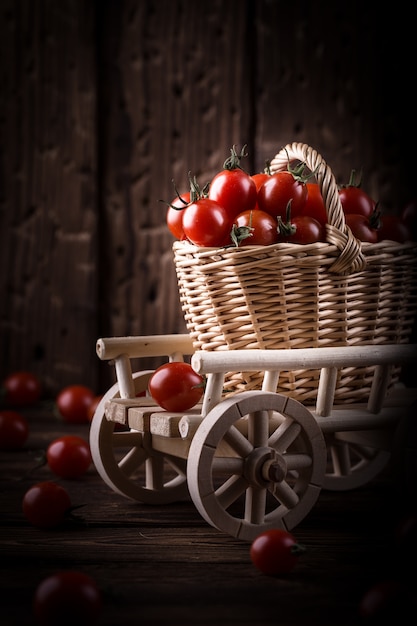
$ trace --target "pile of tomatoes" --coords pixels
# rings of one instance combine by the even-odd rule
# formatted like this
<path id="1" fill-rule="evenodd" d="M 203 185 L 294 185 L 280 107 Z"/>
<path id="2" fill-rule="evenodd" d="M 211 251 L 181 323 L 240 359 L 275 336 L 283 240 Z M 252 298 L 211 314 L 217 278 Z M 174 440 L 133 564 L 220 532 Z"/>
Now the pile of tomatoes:
<path id="1" fill-rule="evenodd" d="M 221 170 L 201 190 L 195 178 L 190 178 L 190 190 L 176 196 L 168 206 L 166 221 L 169 229 L 176 239 L 189 242 L 200 247 L 238 247 L 250 245 L 269 245 L 281 242 L 304 244 L 326 241 L 326 225 L 328 218 L 320 188 L 311 172 L 306 167 L 304 162 L 292 167 L 288 164 L 287 170 L 271 173 L 267 164 L 264 172 L 249 175 L 241 166 L 242 157 L 247 156 L 244 147 L 239 155 L 233 147 Z M 384 239 L 391 239 L 402 243 L 415 238 L 416 218 L 415 203 L 411 203 L 398 214 L 382 215 L 377 203 L 372 199 L 355 179 L 356 173 L 353 169 L 348 184 L 339 186 L 340 201 L 349 227 L 359 240 L 375 243 Z"/>

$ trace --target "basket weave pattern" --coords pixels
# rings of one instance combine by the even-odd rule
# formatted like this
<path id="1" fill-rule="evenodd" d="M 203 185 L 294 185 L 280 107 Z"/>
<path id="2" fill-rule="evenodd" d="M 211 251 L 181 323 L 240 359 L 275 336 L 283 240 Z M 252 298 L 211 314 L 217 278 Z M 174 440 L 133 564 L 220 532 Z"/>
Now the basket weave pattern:
<path id="1" fill-rule="evenodd" d="M 271 162 L 272 172 L 287 169 L 288 159 L 303 161 L 311 171 L 315 171 L 327 209 L 329 223 L 326 228 L 326 241 L 307 245 L 282 243 L 266 246 L 250 246 L 222 249 L 200 248 L 186 242 L 175 242 L 173 246 L 180 298 L 187 326 L 196 349 L 209 350 L 302 348 L 408 342 L 417 312 L 417 243 L 399 244 L 388 240 L 377 244 L 360 243 L 346 226 L 335 179 L 330 169 L 318 153 L 307 145 L 295 143 L 285 147 Z M 344 368 L 339 370 L 335 403 L 359 402 L 368 395 L 373 368 Z M 297 372 L 281 372 L 277 391 L 285 393 L 303 402 L 315 402 L 319 371 L 301 370 Z M 260 388 L 262 373 L 231 372 L 226 378 L 225 389 L 230 392 Z M 392 375 L 391 385 L 399 378 L 396 369 Z"/>

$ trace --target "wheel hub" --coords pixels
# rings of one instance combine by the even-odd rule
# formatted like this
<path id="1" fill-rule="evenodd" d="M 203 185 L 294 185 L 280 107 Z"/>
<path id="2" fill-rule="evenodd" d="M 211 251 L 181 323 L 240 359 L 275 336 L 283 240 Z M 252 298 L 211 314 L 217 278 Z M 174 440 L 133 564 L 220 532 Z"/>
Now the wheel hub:
<path id="1" fill-rule="evenodd" d="M 287 472 L 287 467 L 285 459 L 273 449 L 266 447 L 262 448 L 260 447 L 253 450 L 245 460 L 244 469 L 244 476 L 251 484 L 255 484 L 261 487 L 266 487 L 268 483 L 275 482 L 281 482 L 285 479 Z"/>

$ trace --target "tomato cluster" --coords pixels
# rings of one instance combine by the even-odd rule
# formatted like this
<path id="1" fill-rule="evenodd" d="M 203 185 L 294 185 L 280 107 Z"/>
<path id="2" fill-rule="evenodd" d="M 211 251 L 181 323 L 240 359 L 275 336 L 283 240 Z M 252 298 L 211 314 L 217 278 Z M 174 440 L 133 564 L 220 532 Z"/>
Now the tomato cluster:
<path id="1" fill-rule="evenodd" d="M 324 240 L 325 232 L 324 227 L 327 217 L 323 202 L 316 209 L 313 205 L 315 200 L 308 200 L 309 192 L 307 181 L 312 174 L 304 175 L 305 164 L 301 163 L 292 170 L 288 164 L 288 170 L 271 174 L 268 167 L 262 172 L 251 175 L 245 172 L 240 165 L 242 157 L 246 156 L 244 147 L 239 155 L 233 147 L 229 158 L 224 162 L 223 167 L 204 188 L 200 189 L 196 180 L 190 178 L 190 191 L 176 197 L 168 206 L 167 224 L 170 231 L 178 240 L 186 240 L 199 247 L 219 247 L 274 244 L 279 242 L 308 243 Z"/>
<path id="2" fill-rule="evenodd" d="M 167 215 L 167 226 L 176 239 L 189 241 L 199 247 L 238 247 L 250 245 L 269 245 L 281 242 L 307 244 L 326 240 L 327 212 L 319 186 L 314 179 L 314 173 L 308 171 L 304 162 L 292 168 L 288 165 L 287 170 L 271 174 L 268 164 L 263 172 L 249 175 L 240 166 L 241 159 L 246 156 L 244 147 L 239 155 L 233 147 L 229 158 L 224 162 L 223 167 L 201 191 L 195 179 L 190 179 L 190 191 L 177 195 L 169 205 Z M 352 170 L 349 183 L 338 188 L 346 223 L 356 238 L 364 242 L 376 243 L 387 238 L 402 243 L 417 239 L 416 202 L 411 202 L 398 214 L 382 215 L 377 203 L 361 186 L 361 179 L 356 181 L 356 171 Z"/>

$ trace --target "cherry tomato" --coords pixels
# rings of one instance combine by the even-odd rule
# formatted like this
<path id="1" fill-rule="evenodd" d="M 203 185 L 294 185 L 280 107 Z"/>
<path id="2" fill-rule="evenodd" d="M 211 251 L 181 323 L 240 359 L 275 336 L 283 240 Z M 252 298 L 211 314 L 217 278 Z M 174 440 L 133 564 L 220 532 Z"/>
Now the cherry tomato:
<path id="1" fill-rule="evenodd" d="M 215 175 L 210 184 L 209 188 L 208 197 L 217 202 L 224 207 L 231 222 L 241 212 L 255 208 L 257 197 L 257 192 L 256 185 L 252 177 L 243 170 L 240 166 L 241 159 L 246 156 L 244 147 L 239 156 L 234 146 L 231 150 L 231 156 L 224 163 L 223 169 Z"/>
<path id="2" fill-rule="evenodd" d="M 184 210 L 190 202 L 190 192 L 188 191 L 173 199 L 169 206 L 168 206 L 166 218 L 168 227 L 170 231 L 176 239 L 181 240 L 185 238 L 184 232 L 182 224 Z"/>
<path id="3" fill-rule="evenodd" d="M 204 380 L 188 363 L 182 362 L 171 362 L 163 365 L 156 369 L 148 383 L 149 392 L 154 400 L 165 410 L 176 412 L 186 411 L 196 405 L 202 397 L 204 390 Z"/>
<path id="4" fill-rule="evenodd" d="M 235 219 L 232 238 L 235 237 L 239 246 L 254 245 L 270 245 L 278 242 L 277 221 L 271 215 L 258 209 L 241 212 Z"/>
<path id="5" fill-rule="evenodd" d="M 372 623 L 378 624 L 385 623 L 387 619 L 397 622 L 401 614 L 405 607 L 405 595 L 401 585 L 397 580 L 384 580 L 373 585 L 365 592 L 359 603 L 359 613 L 361 618 Z"/>
<path id="6" fill-rule="evenodd" d="M 266 172 L 259 172 L 261 173 L 253 174 L 251 177 L 255 184 L 257 191 L 258 192 L 261 186 L 269 179 L 271 175 Z"/>
<path id="7" fill-rule="evenodd" d="M 358 239 L 363 242 L 376 243 L 378 240 L 378 233 L 377 229 L 373 228 L 369 218 L 363 215 L 351 213 L 352 214 L 346 214 L 345 219 L 346 224 L 351 230 L 354 236 Z"/>
<path id="8" fill-rule="evenodd" d="M 412 240 L 412 233 L 403 220 L 401 216 L 394 214 L 389 214 L 381 217 L 379 229 L 377 231 L 378 241 L 389 240 L 404 243 Z"/>
<path id="9" fill-rule="evenodd" d="M 87 472 L 92 462 L 92 458 L 90 448 L 88 442 L 81 437 L 74 435 L 65 435 L 56 439 L 49 444 L 46 453 L 47 462 L 52 472 L 61 477 L 70 479 L 79 477 Z"/>
<path id="10" fill-rule="evenodd" d="M 324 226 L 328 222 L 328 218 L 326 209 L 319 185 L 316 183 L 308 182 L 306 183 L 307 191 L 307 196 L 305 204 L 300 213 L 302 215 L 307 215 L 314 218 Z"/>
<path id="11" fill-rule="evenodd" d="M 94 399 L 95 395 L 91 389 L 83 385 L 70 385 L 61 390 L 57 396 L 56 401 L 56 405 L 60 415 L 67 423 L 81 423 L 88 422 L 88 408 Z"/>
<path id="12" fill-rule="evenodd" d="M 205 247 L 221 247 L 231 243 L 230 234 L 232 227 L 232 223 L 225 208 L 211 198 L 201 197 L 191 204 L 184 210 L 183 219 L 183 226 L 184 234 L 190 242 L 198 246 Z"/>
<path id="13" fill-rule="evenodd" d="M 279 241 L 301 244 L 308 244 L 320 241 L 324 241 L 325 235 L 324 229 L 321 223 L 313 217 L 306 215 L 299 215 L 290 219 L 290 222 L 278 222 L 279 235 L 278 237 Z"/>
<path id="14" fill-rule="evenodd" d="M 285 219 L 288 205 L 291 201 L 291 213 L 293 217 L 300 214 L 305 204 L 307 197 L 307 190 L 306 183 L 300 180 L 289 171 L 281 171 L 273 174 L 270 177 L 260 188 L 258 194 L 258 204 L 260 209 L 270 214 L 276 218 L 280 217 Z"/>
<path id="15" fill-rule="evenodd" d="M 255 174 L 254 173 L 251 177 L 255 184 L 257 192 L 257 196 L 261 186 L 269 179 L 271 174 L 265 171 Z M 258 201 L 256 198 L 255 208 L 254 206 L 255 209 L 259 209 L 259 206 Z"/>
<path id="16" fill-rule="evenodd" d="M 28 521 L 34 526 L 45 529 L 55 527 L 62 523 L 66 514 L 71 509 L 71 503 L 70 498 L 66 489 L 57 483 L 50 481 L 45 481 L 33 485 L 25 494 L 23 498 L 22 505 L 23 512 Z"/>
<path id="17" fill-rule="evenodd" d="M 33 612 L 37 622 L 43 626 L 55 626 L 59 624 L 63 626 L 74 624 L 81 626 L 89 626 L 98 620 L 102 610 L 102 600 L 101 593 L 94 579 L 85 573 L 73 569 L 55 573 L 41 581 L 35 591 L 33 598 Z"/>
<path id="18" fill-rule="evenodd" d="M 94 417 L 95 412 L 102 398 L 102 395 L 98 395 L 94 397 L 92 401 L 89 405 L 87 411 L 87 418 L 90 423 Z"/>
<path id="19" fill-rule="evenodd" d="M 7 450 L 19 449 L 23 447 L 29 435 L 29 424 L 25 417 L 16 411 L 12 410 L 0 410 L 0 449 Z"/>
<path id="20" fill-rule="evenodd" d="M 3 386 L 4 400 L 7 405 L 17 407 L 26 407 L 34 405 L 40 400 L 42 391 L 42 386 L 38 377 L 33 373 L 26 371 L 18 371 L 11 373 L 3 382 Z"/>
<path id="21" fill-rule="evenodd" d="M 253 541 L 250 548 L 250 557 L 255 567 L 265 574 L 273 576 L 277 576 L 286 574 L 292 571 L 296 565 L 300 555 L 306 550 L 303 546 L 297 542 L 295 537 L 290 533 L 282 529 L 273 529 L 264 532 L 257 536 Z"/>
<path id="22" fill-rule="evenodd" d="M 346 185 L 342 185 L 339 190 L 339 194 L 343 210 L 345 214 L 358 214 L 370 218 L 374 211 L 376 206 L 375 201 L 360 187 L 361 180 L 355 183 L 356 171 L 352 169 L 349 183 Z"/>

